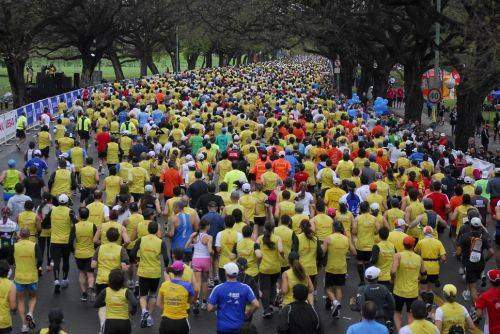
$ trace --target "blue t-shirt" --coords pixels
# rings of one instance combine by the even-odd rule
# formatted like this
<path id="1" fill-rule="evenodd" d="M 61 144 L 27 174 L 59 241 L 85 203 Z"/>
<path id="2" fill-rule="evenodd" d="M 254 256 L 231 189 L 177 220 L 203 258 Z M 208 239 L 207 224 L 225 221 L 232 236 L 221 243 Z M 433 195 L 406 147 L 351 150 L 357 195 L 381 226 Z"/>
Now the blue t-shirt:
<path id="1" fill-rule="evenodd" d="M 141 111 L 140 113 L 139 111 L 138 118 L 139 126 L 141 127 L 145 125 L 147 123 L 149 116 L 149 114 L 145 112 Z"/>
<path id="2" fill-rule="evenodd" d="M 349 326 L 349 327 L 346 333 L 347 334 L 368 334 L 366 333 L 375 334 L 388 334 L 389 332 L 386 326 L 383 325 L 375 321 L 371 320 L 372 321 L 364 320 L 360 322 Z"/>
<path id="3" fill-rule="evenodd" d="M 187 290 L 189 296 L 193 296 L 194 295 L 194 291 L 193 287 L 191 283 L 187 282 L 177 279 L 171 279 L 171 282 L 182 286 Z"/>
<path id="4" fill-rule="evenodd" d="M 209 299 L 209 304 L 217 306 L 217 330 L 223 332 L 233 332 L 238 333 L 244 323 L 245 317 L 245 309 L 246 305 L 254 301 L 256 298 L 252 290 L 248 285 L 238 282 L 226 282 L 217 286 L 213 289 Z"/>
<path id="5" fill-rule="evenodd" d="M 25 168 L 28 170 L 31 166 L 35 166 L 37 169 L 36 175 L 40 178 L 43 178 L 43 174 L 48 168 L 48 167 L 45 161 L 39 158 L 35 157 L 30 160 L 25 164 Z"/>
<path id="6" fill-rule="evenodd" d="M 217 233 L 223 230 L 224 230 L 224 219 L 219 213 L 215 212 L 209 212 L 204 215 L 201 218 L 209 223 L 209 227 L 208 234 L 214 238 L 214 240 L 215 240 Z"/>

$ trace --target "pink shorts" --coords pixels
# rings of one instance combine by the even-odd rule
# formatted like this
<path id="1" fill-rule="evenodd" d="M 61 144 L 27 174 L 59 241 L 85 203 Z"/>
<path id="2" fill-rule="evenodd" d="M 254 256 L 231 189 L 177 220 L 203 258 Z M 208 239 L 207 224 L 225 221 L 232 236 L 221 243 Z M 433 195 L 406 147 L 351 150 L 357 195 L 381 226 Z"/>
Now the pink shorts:
<path id="1" fill-rule="evenodd" d="M 194 271 L 199 272 L 209 272 L 211 267 L 211 258 L 193 258 L 192 261 L 192 267 Z"/>

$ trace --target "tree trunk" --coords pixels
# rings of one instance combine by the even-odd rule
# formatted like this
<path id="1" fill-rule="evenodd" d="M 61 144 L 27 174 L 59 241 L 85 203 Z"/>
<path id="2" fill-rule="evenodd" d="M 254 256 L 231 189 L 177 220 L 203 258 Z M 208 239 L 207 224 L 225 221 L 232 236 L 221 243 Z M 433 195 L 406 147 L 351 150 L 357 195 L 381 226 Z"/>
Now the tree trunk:
<path id="1" fill-rule="evenodd" d="M 421 88 L 421 77 L 422 69 L 420 65 L 416 62 L 412 62 L 404 65 L 404 84 L 405 106 L 404 117 L 406 121 L 421 121 L 421 117 L 423 106 L 423 98 Z"/>
<path id="2" fill-rule="evenodd" d="M 243 54 L 243 58 L 242 60 L 243 64 L 248 64 L 249 62 L 249 58 L 247 54 L 245 54 L 244 56 Z"/>
<path id="3" fill-rule="evenodd" d="M 154 62 L 153 57 L 151 53 L 147 53 L 146 58 L 147 66 L 150 70 L 153 75 L 159 74 L 159 71 L 155 63 Z"/>
<path id="4" fill-rule="evenodd" d="M 374 93 L 373 91 L 374 98 L 379 97 L 386 98 L 389 78 L 390 70 L 380 69 L 378 69 L 374 71 Z"/>
<path id="5" fill-rule="evenodd" d="M 94 71 L 97 64 L 102 57 L 102 56 L 97 57 L 99 56 L 96 55 L 95 57 L 82 55 L 82 72 L 80 82 L 80 87 L 92 86 L 92 75 Z"/>
<path id="6" fill-rule="evenodd" d="M 354 63 L 346 60 L 341 63 L 340 84 L 340 92 L 349 97 L 353 96 L 352 95 L 352 89 L 354 77 L 353 75 L 354 67 Z"/>
<path id="7" fill-rule="evenodd" d="M 147 71 L 148 65 L 147 61 L 146 56 L 143 55 L 140 59 L 140 76 L 143 77 L 147 76 Z"/>
<path id="8" fill-rule="evenodd" d="M 4 58 L 4 61 L 7 67 L 8 76 L 10 85 L 11 91 L 13 95 L 13 103 L 16 108 L 21 106 L 25 104 L 26 100 L 26 85 L 24 75 L 24 70 L 27 59 L 23 57 L 21 58 L 10 57 L 8 58 Z"/>
<path id="9" fill-rule="evenodd" d="M 199 56 L 199 53 L 197 52 L 194 52 L 190 53 L 185 57 L 187 62 L 188 68 L 188 70 L 194 70 L 196 66 L 197 60 Z"/>
<path id="10" fill-rule="evenodd" d="M 218 67 L 223 67 L 225 63 L 225 58 L 224 53 L 220 52 L 219 51 Z"/>
<path id="11" fill-rule="evenodd" d="M 364 94 L 362 93 L 367 93 L 368 89 L 372 82 L 373 78 L 373 70 L 372 66 L 365 64 L 364 63 L 361 67 L 361 75 L 358 84 L 357 89 L 357 93 L 360 97 Z"/>
<path id="12" fill-rule="evenodd" d="M 213 65 L 213 58 L 212 51 L 210 51 L 205 54 L 205 67 L 207 68 L 211 68 Z"/>
<path id="13" fill-rule="evenodd" d="M 242 61 L 242 55 L 240 54 L 239 53 L 236 57 L 236 66 L 240 67 L 239 66 L 241 65 Z"/>
<path id="14" fill-rule="evenodd" d="M 481 111 L 482 103 L 484 100 L 485 96 L 476 89 L 471 87 L 467 83 L 466 78 L 463 78 L 461 83 L 457 87 L 457 119 L 458 119 L 455 132 L 455 147 L 465 152 L 468 147 L 468 141 L 470 137 L 474 138 L 476 126 L 476 122 L 478 115 Z"/>
<path id="15" fill-rule="evenodd" d="M 125 79 L 125 78 L 121 64 L 118 56 L 115 49 L 113 48 L 109 48 L 111 49 L 107 51 L 107 55 L 111 62 L 114 70 L 116 80 L 120 81 Z"/>
<path id="16" fill-rule="evenodd" d="M 174 73 L 177 72 L 177 65 L 176 52 L 169 52 L 170 57 L 171 61 L 172 68 Z"/>

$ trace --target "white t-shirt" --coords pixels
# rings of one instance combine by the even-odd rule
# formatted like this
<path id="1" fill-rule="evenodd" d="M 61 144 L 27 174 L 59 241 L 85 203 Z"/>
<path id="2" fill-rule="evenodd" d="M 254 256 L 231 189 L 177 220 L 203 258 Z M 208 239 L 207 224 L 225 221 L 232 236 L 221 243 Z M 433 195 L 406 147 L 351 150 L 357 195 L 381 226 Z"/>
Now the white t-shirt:
<path id="1" fill-rule="evenodd" d="M 221 247 L 221 232 L 218 232 L 216 236 L 215 246 L 217 247 Z M 237 232 L 237 242 L 238 242 L 243 238 L 241 233 Z"/>
<path id="2" fill-rule="evenodd" d="M 50 125 L 50 116 L 47 114 L 43 113 L 40 117 L 40 118 L 42 125 L 46 125 L 48 128 Z"/>
<path id="3" fill-rule="evenodd" d="M 314 199 L 311 193 L 307 192 L 305 192 L 304 198 L 299 200 L 298 197 L 298 196 L 300 193 L 300 191 L 297 195 L 295 202 L 296 203 L 301 203 L 304 209 L 303 212 L 303 214 L 310 216 L 310 205 L 313 201 Z"/>

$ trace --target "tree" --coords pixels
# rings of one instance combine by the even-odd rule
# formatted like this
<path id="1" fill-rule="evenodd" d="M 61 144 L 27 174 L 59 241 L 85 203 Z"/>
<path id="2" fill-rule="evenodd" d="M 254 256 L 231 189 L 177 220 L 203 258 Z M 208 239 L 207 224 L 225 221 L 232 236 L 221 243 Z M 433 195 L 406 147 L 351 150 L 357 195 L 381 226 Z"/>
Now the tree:
<path id="1" fill-rule="evenodd" d="M 25 66 L 30 54 L 35 49 L 41 34 L 50 23 L 61 18 L 74 5 L 74 1 L 69 1 L 63 6 L 53 6 L 54 2 L 46 3 L 40 0 L 0 0 L 0 57 L 5 61 L 15 108 L 23 105 L 26 101 L 26 85 L 24 75 Z"/>
<path id="2" fill-rule="evenodd" d="M 46 32 L 45 37 L 48 42 L 42 47 L 41 54 L 50 59 L 63 59 L 67 60 L 82 59 L 81 87 L 91 84 L 91 78 L 96 66 L 113 45 L 117 38 L 123 31 L 125 22 L 121 15 L 130 2 L 126 0 L 109 0 L 105 1 L 79 0 L 69 13 L 52 22 Z M 64 4 L 71 0 L 63 0 L 58 2 Z"/>

